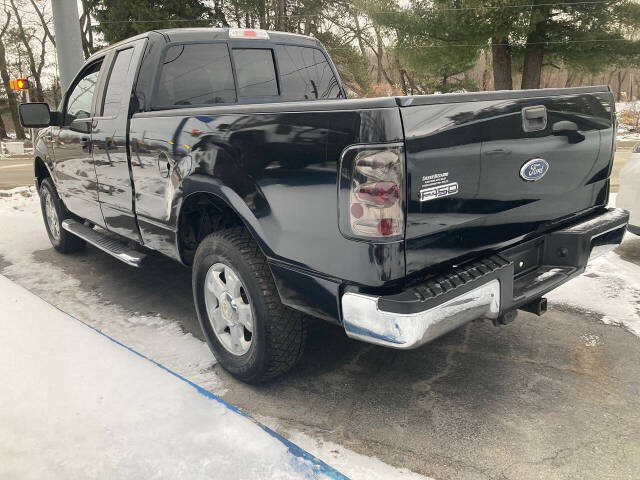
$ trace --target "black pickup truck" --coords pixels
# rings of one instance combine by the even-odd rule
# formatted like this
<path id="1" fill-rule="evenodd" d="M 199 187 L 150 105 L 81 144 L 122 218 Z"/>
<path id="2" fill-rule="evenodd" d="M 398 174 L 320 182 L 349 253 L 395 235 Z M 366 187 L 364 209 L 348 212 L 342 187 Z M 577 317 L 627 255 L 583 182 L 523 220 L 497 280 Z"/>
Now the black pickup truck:
<path id="1" fill-rule="evenodd" d="M 204 335 L 221 366 L 245 381 L 256 382 L 277 376 L 294 365 L 304 349 L 306 314 L 341 325 L 350 338 L 401 349 L 415 348 L 473 319 L 488 318 L 499 324 L 512 320 L 518 308 L 542 315 L 546 308 L 545 293 L 583 272 L 589 259 L 620 244 L 626 228 L 627 211 L 606 209 L 615 143 L 615 110 L 609 87 L 510 91 L 348 100 L 330 56 L 316 39 L 294 34 L 247 29 L 196 28 L 152 31 L 108 47 L 87 60 L 55 112 L 45 104 L 20 104 L 22 125 L 41 129 L 35 144 L 35 176 L 47 232 L 55 249 L 63 253 L 75 252 L 88 242 L 132 266 L 140 267 L 151 249 L 191 266 L 194 301 Z"/>

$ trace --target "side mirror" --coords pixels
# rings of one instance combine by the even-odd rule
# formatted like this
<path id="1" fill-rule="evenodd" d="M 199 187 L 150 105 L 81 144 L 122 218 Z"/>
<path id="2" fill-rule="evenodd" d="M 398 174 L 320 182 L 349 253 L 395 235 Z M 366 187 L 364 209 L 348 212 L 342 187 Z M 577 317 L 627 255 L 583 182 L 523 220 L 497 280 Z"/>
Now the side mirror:
<path id="1" fill-rule="evenodd" d="M 19 112 L 19 117 L 21 125 L 26 128 L 41 128 L 46 127 L 52 124 L 52 116 L 48 104 L 44 103 L 21 103 L 18 108 Z"/>

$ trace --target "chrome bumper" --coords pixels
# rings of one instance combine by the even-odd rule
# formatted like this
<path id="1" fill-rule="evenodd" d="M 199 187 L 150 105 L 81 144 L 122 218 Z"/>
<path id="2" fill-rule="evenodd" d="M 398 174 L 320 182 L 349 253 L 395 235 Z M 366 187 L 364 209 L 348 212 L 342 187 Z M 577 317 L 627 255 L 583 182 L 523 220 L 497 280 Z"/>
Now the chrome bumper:
<path id="1" fill-rule="evenodd" d="M 351 338 L 389 347 L 404 349 L 416 348 L 476 318 L 497 318 L 500 310 L 500 282 L 496 279 L 428 310 L 410 314 L 393 313 L 378 309 L 378 297 L 354 293 L 345 293 L 342 298 L 343 320 L 346 333 Z"/>
<path id="2" fill-rule="evenodd" d="M 601 212 L 567 227 L 546 234 L 538 238 L 503 251 L 498 254 L 452 269 L 437 277 L 393 295 L 372 295 L 355 288 L 347 288 L 341 299 L 343 324 L 347 335 L 351 338 L 371 343 L 399 349 L 416 348 L 449 332 L 472 320 L 481 318 L 496 319 L 502 314 L 524 306 L 540 298 L 544 294 L 583 272 L 588 262 L 621 244 L 628 220 L 628 212 L 615 209 Z"/>

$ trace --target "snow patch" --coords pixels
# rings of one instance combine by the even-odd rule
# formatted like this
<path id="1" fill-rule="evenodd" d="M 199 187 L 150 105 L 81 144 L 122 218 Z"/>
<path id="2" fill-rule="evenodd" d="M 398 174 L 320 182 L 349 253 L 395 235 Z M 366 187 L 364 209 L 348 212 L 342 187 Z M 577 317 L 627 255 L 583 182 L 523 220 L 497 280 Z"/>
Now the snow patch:
<path id="1" fill-rule="evenodd" d="M 67 312 L 207 390 L 220 395 L 226 391 L 222 382 L 212 369 L 216 361 L 205 343 L 182 330 L 178 322 L 158 315 L 141 315 L 105 301 L 97 292 L 86 291 L 79 281 L 56 266 L 39 262 L 32 256 L 34 252 L 52 248 L 44 227 L 39 200 L 35 187 L 21 187 L 0 192 L 0 266 L 3 259 L 8 263 L 0 272 L 54 305 L 60 306 Z M 319 458 L 331 460 L 330 452 L 339 451 L 340 465 L 348 466 L 353 461 L 354 480 L 363 479 L 396 478 L 412 480 L 425 478 L 403 469 L 397 469 L 378 460 L 354 453 L 338 445 L 315 440 L 299 432 L 294 432 L 303 439 L 309 452 Z M 0 441 L 3 431 L 0 423 Z M 176 437 L 172 442 L 180 442 Z M 388 472 L 381 476 L 378 472 Z"/>
<path id="2" fill-rule="evenodd" d="M 39 199 L 35 187 L 20 187 L 0 193 L 0 257 L 10 264 L 2 269 L 1 273 L 53 304 L 63 306 L 66 311 L 160 363 L 207 389 L 220 394 L 225 392 L 219 377 L 210 370 L 216 362 L 207 345 L 188 333 L 184 333 L 178 322 L 155 315 L 138 315 L 106 301 L 96 292 L 83 289 L 79 281 L 56 266 L 37 262 L 33 256 L 34 252 L 51 248 L 41 215 Z"/>
<path id="3" fill-rule="evenodd" d="M 640 336 L 640 266 L 634 264 L 621 259 L 616 253 L 612 252 L 591 262 L 583 274 L 546 295 L 550 302 L 572 306 L 602 316 L 602 321 L 607 324 L 623 326 L 636 335 Z M 627 232 L 624 242 L 637 241 L 638 237 Z"/>
<path id="4" fill-rule="evenodd" d="M 0 477 L 28 479 L 53 478 L 76 479 L 124 478 L 226 478 L 291 480 L 305 478 L 344 478 L 335 472 L 282 441 L 245 416 L 213 398 L 201 394 L 196 388 L 87 327 L 0 275 L 1 324 L 3 333 L 0 337 L 0 376 L 3 382 L 3 392 L 0 396 Z"/>
<path id="5" fill-rule="evenodd" d="M 581 337 L 582 341 L 583 341 L 585 346 L 589 347 L 593 347 L 600 346 L 603 344 L 601 339 L 600 336 L 593 334 L 583 334 Z"/>

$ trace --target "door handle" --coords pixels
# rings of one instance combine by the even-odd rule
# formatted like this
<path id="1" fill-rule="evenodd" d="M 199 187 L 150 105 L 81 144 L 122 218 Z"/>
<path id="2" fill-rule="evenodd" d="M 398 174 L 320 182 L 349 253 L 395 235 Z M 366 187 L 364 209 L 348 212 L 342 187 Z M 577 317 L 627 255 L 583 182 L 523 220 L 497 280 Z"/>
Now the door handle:
<path id="1" fill-rule="evenodd" d="M 564 121 L 559 121 L 553 124 L 552 129 L 553 135 L 558 136 L 567 136 L 569 144 L 573 144 L 582 142 L 586 137 L 579 132 L 579 128 L 577 124 L 573 121 L 563 120 Z"/>
<path id="2" fill-rule="evenodd" d="M 546 107 L 542 105 L 538 106 L 532 106 L 523 108 L 521 112 L 522 118 L 522 124 L 524 132 L 532 132 L 545 130 L 547 125 L 547 114 Z"/>

